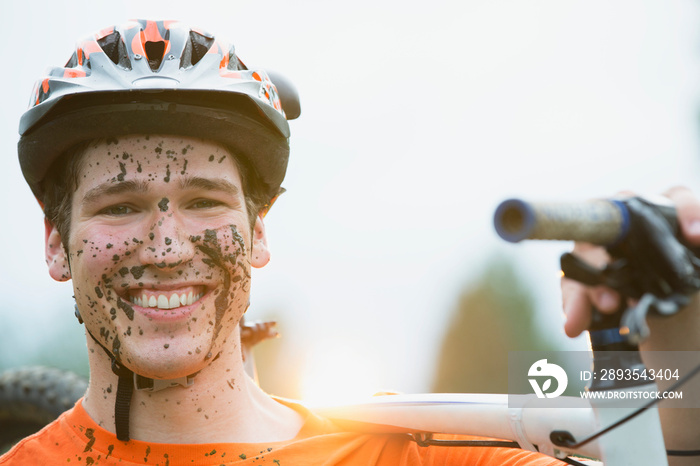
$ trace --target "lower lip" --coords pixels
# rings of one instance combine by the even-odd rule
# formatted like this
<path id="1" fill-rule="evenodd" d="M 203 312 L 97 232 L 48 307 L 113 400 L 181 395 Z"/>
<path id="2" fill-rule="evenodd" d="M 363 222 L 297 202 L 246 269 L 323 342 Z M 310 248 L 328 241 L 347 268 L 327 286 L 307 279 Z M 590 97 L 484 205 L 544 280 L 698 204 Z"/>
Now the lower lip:
<path id="1" fill-rule="evenodd" d="M 196 302 L 191 305 L 170 309 L 146 308 L 130 303 L 135 312 L 137 312 L 145 316 L 150 320 L 160 322 L 176 322 L 189 319 L 189 318 L 199 306 L 205 295 Z"/>

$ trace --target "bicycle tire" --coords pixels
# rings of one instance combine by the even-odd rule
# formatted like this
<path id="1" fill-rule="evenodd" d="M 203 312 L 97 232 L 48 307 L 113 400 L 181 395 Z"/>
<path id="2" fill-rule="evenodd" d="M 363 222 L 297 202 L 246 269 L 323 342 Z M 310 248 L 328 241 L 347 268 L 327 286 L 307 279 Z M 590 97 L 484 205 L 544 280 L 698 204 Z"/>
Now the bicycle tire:
<path id="1" fill-rule="evenodd" d="M 17 442 L 23 438 L 39 430 L 55 419 L 62 413 L 73 406 L 77 400 L 83 396 L 87 387 L 87 380 L 71 372 L 43 366 L 33 366 L 6 370 L 0 374 L 0 454 L 5 453 Z"/>

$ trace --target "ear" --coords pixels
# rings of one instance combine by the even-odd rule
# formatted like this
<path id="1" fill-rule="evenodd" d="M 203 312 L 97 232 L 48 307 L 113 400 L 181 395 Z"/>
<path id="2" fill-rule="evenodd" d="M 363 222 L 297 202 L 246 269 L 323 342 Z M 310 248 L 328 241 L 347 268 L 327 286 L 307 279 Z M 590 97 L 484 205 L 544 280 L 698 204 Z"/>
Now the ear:
<path id="1" fill-rule="evenodd" d="M 45 256 L 49 271 L 50 276 L 55 280 L 60 281 L 68 281 L 71 277 L 68 260 L 63 246 L 61 237 L 56 228 L 48 219 L 45 219 Z"/>
<path id="2" fill-rule="evenodd" d="M 266 265 L 270 260 L 271 254 L 267 243 L 267 239 L 263 219 L 263 214 L 259 214 L 256 220 L 253 232 L 253 236 L 252 255 L 251 264 L 253 267 L 260 268 Z"/>

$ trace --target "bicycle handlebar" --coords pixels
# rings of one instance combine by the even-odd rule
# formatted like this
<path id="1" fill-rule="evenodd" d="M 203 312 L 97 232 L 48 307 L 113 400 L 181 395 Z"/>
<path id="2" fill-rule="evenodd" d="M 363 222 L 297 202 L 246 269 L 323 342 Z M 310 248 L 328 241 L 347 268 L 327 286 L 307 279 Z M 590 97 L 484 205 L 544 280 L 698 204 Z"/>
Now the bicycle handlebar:
<path id="1" fill-rule="evenodd" d="M 595 200 L 583 202 L 544 202 L 534 203 L 516 199 L 507 199 L 497 207 L 494 217 L 494 226 L 500 237 L 506 241 L 515 243 L 526 239 L 582 241 L 603 246 L 611 246 L 625 238 L 630 231 L 630 213 L 626 204 L 618 200 Z M 673 232 L 677 235 L 679 231 L 675 208 L 668 205 L 653 204 L 669 224 Z"/>
<path id="2" fill-rule="evenodd" d="M 583 241 L 601 245 L 613 244 L 618 238 L 626 233 L 628 218 L 626 211 L 619 203 L 607 201 L 596 201 L 581 203 L 529 203 L 519 199 L 510 199 L 501 203 L 495 212 L 494 223 L 497 232 L 502 239 L 513 243 L 528 239 Z"/>

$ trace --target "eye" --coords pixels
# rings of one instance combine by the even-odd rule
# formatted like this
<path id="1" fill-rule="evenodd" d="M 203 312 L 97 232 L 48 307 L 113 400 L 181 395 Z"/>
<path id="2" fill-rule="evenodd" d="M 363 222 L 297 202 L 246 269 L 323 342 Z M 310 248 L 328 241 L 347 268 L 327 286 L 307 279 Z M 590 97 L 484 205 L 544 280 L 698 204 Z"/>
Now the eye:
<path id="1" fill-rule="evenodd" d="M 124 205 L 113 205 L 100 210 L 99 214 L 103 215 L 112 216 L 122 216 L 135 212 L 131 207 Z"/>
<path id="2" fill-rule="evenodd" d="M 219 201 L 208 199 L 200 199 L 193 202 L 190 207 L 194 209 L 206 209 L 215 207 L 223 205 L 223 203 Z"/>

